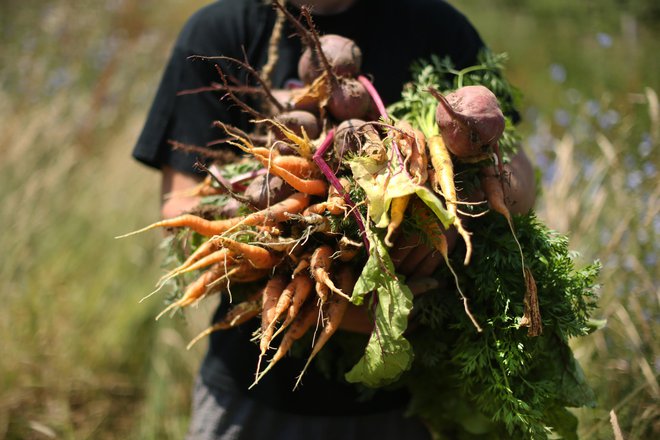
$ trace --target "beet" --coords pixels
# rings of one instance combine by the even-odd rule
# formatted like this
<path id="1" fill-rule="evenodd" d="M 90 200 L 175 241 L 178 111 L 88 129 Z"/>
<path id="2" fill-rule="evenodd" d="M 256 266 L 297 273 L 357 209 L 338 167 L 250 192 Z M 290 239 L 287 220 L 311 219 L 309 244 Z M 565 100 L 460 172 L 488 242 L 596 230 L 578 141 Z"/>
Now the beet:
<path id="1" fill-rule="evenodd" d="M 297 135 L 302 137 L 302 127 L 304 129 L 310 139 L 317 139 L 321 133 L 321 125 L 319 119 L 313 114 L 309 112 L 301 110 L 292 110 L 294 111 L 285 112 L 280 114 L 275 117 L 275 120 L 285 126 Z M 280 137 L 279 129 L 275 129 L 276 134 Z M 285 138 L 282 135 L 281 138 Z"/>
<path id="2" fill-rule="evenodd" d="M 350 119 L 344 121 L 338 125 L 335 131 L 334 142 L 334 149 L 336 158 L 341 161 L 346 153 L 359 151 L 361 144 L 361 134 L 358 130 L 365 125 L 365 121 L 360 119 Z"/>
<path id="3" fill-rule="evenodd" d="M 496 144 L 504 131 L 505 121 L 496 96 L 487 88 L 483 86 L 477 85 L 463 87 L 443 97 L 437 92 L 431 92 L 439 101 L 436 113 L 436 121 L 448 149 L 456 156 L 465 158 L 477 156 L 486 153 L 492 146 Z"/>
<path id="4" fill-rule="evenodd" d="M 266 175 L 257 176 L 248 186 L 243 195 L 258 209 L 263 209 L 267 208 L 269 203 L 272 205 L 285 199 L 289 196 L 294 193 L 294 189 L 287 184 L 279 177 L 272 174 L 268 176 L 268 185 L 266 185 Z M 270 189 L 270 198 L 268 192 Z"/>
<path id="5" fill-rule="evenodd" d="M 360 72 L 362 60 L 362 53 L 360 49 L 353 40 L 334 34 L 327 34 L 319 38 L 322 50 L 332 68 L 333 73 L 338 76 L 353 77 Z M 303 53 L 298 64 L 298 74 L 301 80 L 307 84 L 311 84 L 324 70 L 322 64 L 312 49 L 308 47 Z"/>
<path id="6" fill-rule="evenodd" d="M 365 117 L 370 111 L 372 107 L 372 101 L 370 96 L 365 88 L 358 80 L 349 78 L 339 78 L 331 93 L 330 97 L 326 105 L 326 108 L 330 115 L 338 121 L 342 121 L 356 118 L 360 119 Z"/>

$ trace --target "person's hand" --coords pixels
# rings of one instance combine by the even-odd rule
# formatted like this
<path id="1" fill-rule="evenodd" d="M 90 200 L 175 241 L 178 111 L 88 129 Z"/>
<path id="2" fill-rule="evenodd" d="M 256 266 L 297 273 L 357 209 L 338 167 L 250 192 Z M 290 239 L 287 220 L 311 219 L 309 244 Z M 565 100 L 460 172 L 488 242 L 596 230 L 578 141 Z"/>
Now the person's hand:
<path id="1" fill-rule="evenodd" d="M 171 195 L 183 194 L 203 181 L 203 177 L 191 174 L 183 173 L 165 165 L 162 169 L 161 192 L 161 216 L 163 219 L 172 218 L 188 211 L 198 205 L 200 197 L 180 196 L 180 195 L 172 197 Z"/>

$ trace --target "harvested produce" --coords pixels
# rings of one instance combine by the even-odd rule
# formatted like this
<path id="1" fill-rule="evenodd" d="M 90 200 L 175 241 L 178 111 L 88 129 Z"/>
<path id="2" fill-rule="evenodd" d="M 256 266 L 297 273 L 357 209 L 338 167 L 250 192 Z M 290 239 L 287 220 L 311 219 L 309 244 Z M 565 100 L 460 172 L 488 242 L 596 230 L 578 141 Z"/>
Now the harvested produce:
<path id="1" fill-rule="evenodd" d="M 497 96 L 488 90 L 510 90 L 500 75 L 502 58 L 485 52 L 479 65 L 458 72 L 447 60 L 425 60 L 415 67 L 415 81 L 406 87 L 400 101 L 385 109 L 373 86 L 360 73 L 361 52 L 353 42 L 331 36 L 318 37 L 308 12 L 302 9 L 307 26 L 290 17 L 307 48 L 301 60 L 300 75 L 308 85 L 294 94 L 289 105 L 264 105 L 277 113 L 248 108 L 237 91 L 226 97 L 255 117 L 253 134 L 217 121 L 232 145 L 246 155 L 240 165 L 219 165 L 220 178 L 209 183 L 222 191 L 201 199 L 201 204 L 221 207 L 235 201 L 241 204 L 240 215 L 220 219 L 191 214 L 160 221 L 136 232 L 157 228 L 174 229 L 169 248 L 177 263 L 157 283 L 175 288 L 180 293 L 161 314 L 197 303 L 215 292 L 234 300 L 226 315 L 192 341 L 235 326 L 254 326 L 260 355 L 255 361 L 255 387 L 305 335 L 316 331 L 314 345 L 305 352 L 307 361 L 296 385 L 306 370 L 333 358 L 331 354 L 347 340 L 340 324 L 349 305 L 368 307 L 373 331 L 362 339 L 362 350 L 352 350 L 352 366 L 347 370 L 345 361 L 325 366 L 324 371 L 339 371 L 347 381 L 373 387 L 407 387 L 412 395 L 410 412 L 423 418 L 439 438 L 548 438 L 549 434 L 575 439 L 575 424 L 566 407 L 592 405 L 593 397 L 570 350 L 567 338 L 589 334 L 596 324 L 589 317 L 595 306 L 597 263 L 577 270 L 565 238 L 547 229 L 531 211 L 513 215 L 504 201 L 502 164 L 517 152 L 515 129 L 509 122 L 511 96 Z M 414 236 L 440 254 L 445 262 L 430 279 L 407 279 L 398 273 L 390 255 L 400 236 Z M 487 201 L 473 203 L 458 189 L 484 192 Z M 454 227 L 461 237 L 451 253 L 447 242 Z M 298 108 L 306 106 L 305 119 L 288 107 Z M 380 118 L 368 118 L 375 107 Z M 257 86 L 266 82 L 252 77 Z"/>

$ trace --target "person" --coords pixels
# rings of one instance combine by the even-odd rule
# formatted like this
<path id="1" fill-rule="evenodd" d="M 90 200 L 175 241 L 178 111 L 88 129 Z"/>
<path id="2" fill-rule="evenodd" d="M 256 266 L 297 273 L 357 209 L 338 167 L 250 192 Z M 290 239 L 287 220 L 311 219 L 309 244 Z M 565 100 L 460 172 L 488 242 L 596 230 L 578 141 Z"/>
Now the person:
<path id="1" fill-rule="evenodd" d="M 405 389 L 377 390 L 367 397 L 350 384 L 327 377 L 311 368 L 299 389 L 292 391 L 293 384 L 305 361 L 288 356 L 254 388 L 248 390 L 253 378 L 259 348 L 250 341 L 253 325 L 246 324 L 234 329 L 212 334 L 207 354 L 202 363 L 193 396 L 193 409 L 188 438 L 192 440 L 213 439 L 355 439 L 362 438 L 397 439 L 428 439 L 430 435 L 423 423 L 404 414 L 408 397 Z M 219 79 L 212 63 L 218 62 L 224 70 L 241 78 L 246 73 L 221 60 L 189 59 L 195 55 L 211 56 L 220 55 L 245 60 L 259 71 L 268 61 L 271 36 L 278 22 L 277 11 L 265 0 L 220 0 L 203 7 L 190 18 L 180 33 L 166 68 L 143 130 L 133 151 L 134 158 L 162 172 L 161 194 L 184 191 L 200 182 L 203 177 L 195 168 L 196 155 L 171 148 L 169 141 L 204 146 L 224 136 L 211 122 L 218 120 L 246 128 L 248 117 L 213 93 L 176 94 L 181 91 L 205 87 Z M 475 64 L 477 55 L 485 46 L 479 34 L 463 14 L 441 0 L 289 0 L 285 6 L 297 17 L 303 4 L 310 5 L 315 26 L 321 34 L 337 34 L 353 39 L 363 52 L 362 72 L 371 76 L 386 105 L 399 99 L 403 85 L 411 79 L 410 66 L 414 61 L 434 55 L 450 57 L 458 69 Z M 292 36 L 296 28 L 284 20 L 277 48 L 277 60 L 269 76 L 274 88 L 286 88 L 297 81 L 297 62 L 302 50 L 300 39 Z M 432 272 L 443 261 L 436 252 L 405 237 L 398 241 L 392 255 L 399 272 L 411 277 Z M 175 216 L 195 206 L 198 200 L 193 197 L 162 198 L 161 215 L 166 218 Z M 346 331 L 367 332 L 371 329 L 363 310 L 353 307 L 341 323 Z M 516 157 L 522 171 L 514 176 L 514 187 L 528 188 L 533 181 L 531 167 L 524 154 Z M 226 311 L 221 304 L 214 319 Z"/>

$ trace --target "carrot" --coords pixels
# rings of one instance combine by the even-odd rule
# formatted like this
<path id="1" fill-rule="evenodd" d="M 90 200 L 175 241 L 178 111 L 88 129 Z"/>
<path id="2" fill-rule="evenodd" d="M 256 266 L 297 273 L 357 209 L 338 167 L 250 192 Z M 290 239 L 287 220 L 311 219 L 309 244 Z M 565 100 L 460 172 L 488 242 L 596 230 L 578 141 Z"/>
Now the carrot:
<path id="1" fill-rule="evenodd" d="M 334 285 L 330 277 L 330 270 L 332 262 L 331 258 L 334 252 L 331 246 L 327 245 L 322 245 L 317 248 L 312 255 L 310 262 L 310 271 L 316 283 L 316 290 L 322 302 L 327 302 L 329 295 L 329 290 L 347 299 L 351 299 Z"/>
<path id="2" fill-rule="evenodd" d="M 307 331 L 317 319 L 319 309 L 317 305 L 312 302 L 307 302 L 298 315 L 289 327 L 280 344 L 276 352 L 270 361 L 268 366 L 261 372 L 257 371 L 254 383 L 248 388 L 250 389 L 256 385 L 262 377 L 280 361 L 291 348 L 294 342 L 300 339 Z"/>
<path id="3" fill-rule="evenodd" d="M 295 276 L 300 272 L 306 269 L 310 266 L 310 261 L 312 253 L 310 252 L 305 252 L 300 258 L 294 270 L 293 271 L 292 276 Z"/>
<path id="4" fill-rule="evenodd" d="M 271 268 L 278 264 L 281 259 L 272 252 L 262 247 L 240 242 L 224 237 L 220 237 L 217 239 L 221 242 L 223 246 L 236 254 L 241 256 L 247 260 L 252 266 L 258 269 L 266 269 Z"/>
<path id="5" fill-rule="evenodd" d="M 216 331 L 229 329 L 240 325 L 257 316 L 261 310 L 261 290 L 244 301 L 232 307 L 222 319 L 198 334 L 197 336 L 190 341 L 186 348 L 189 350 L 193 345 L 203 338 Z"/>
<path id="6" fill-rule="evenodd" d="M 332 215 L 344 215 L 347 209 L 346 202 L 343 197 L 332 184 L 328 190 L 328 196 L 326 201 L 311 205 L 303 211 L 303 215 L 316 214 L 324 214 L 326 211 Z M 348 181 L 344 177 L 339 180 L 344 188 L 348 188 Z"/>
<path id="7" fill-rule="evenodd" d="M 408 205 L 411 195 L 404 195 L 406 196 L 396 197 L 391 201 L 390 221 L 387 228 L 387 233 L 384 240 L 387 246 L 392 247 L 391 237 L 396 230 L 401 224 L 404 218 L 404 214 Z"/>
<path id="8" fill-rule="evenodd" d="M 255 156 L 271 173 L 281 178 L 293 188 L 303 193 L 313 195 L 324 195 L 327 193 L 328 185 L 326 181 L 322 179 L 305 179 L 289 171 L 285 166 L 271 162 L 267 159 L 260 156 Z"/>
<path id="9" fill-rule="evenodd" d="M 481 187 L 490 208 L 504 216 L 508 224 L 515 241 L 519 249 L 524 280 L 528 278 L 525 273 L 525 266 L 523 250 L 517 238 L 515 231 L 511 214 L 506 204 L 501 178 L 497 174 L 493 174 L 490 168 L 487 167 L 482 169 L 480 179 Z"/>
<path id="10" fill-rule="evenodd" d="M 189 267 L 194 263 L 216 251 L 221 247 L 221 245 L 218 240 L 211 238 L 198 247 L 180 266 L 176 268 L 169 272 L 161 278 L 157 284 L 158 285 L 165 280 L 169 279 L 175 274 Z"/>
<path id="11" fill-rule="evenodd" d="M 277 319 L 285 312 L 287 312 L 285 320 L 276 332 L 271 336 L 274 338 L 291 324 L 298 314 L 304 303 L 308 297 L 314 284 L 307 274 L 299 274 L 294 277 L 293 281 L 289 284 L 278 301 L 277 310 Z"/>
<path id="12" fill-rule="evenodd" d="M 207 294 L 210 288 L 209 285 L 220 278 L 227 273 L 224 265 L 216 264 L 212 268 L 205 272 L 193 282 L 187 286 L 182 297 L 165 308 L 156 318 L 156 321 L 167 312 L 175 308 L 179 308 L 187 306 L 200 299 Z"/>
<path id="13" fill-rule="evenodd" d="M 309 204 L 309 196 L 302 193 L 294 193 L 286 199 L 266 209 L 252 213 L 246 216 L 242 216 L 221 220 L 210 221 L 194 215 L 186 214 L 173 218 L 160 221 L 139 230 L 122 235 L 114 238 L 122 238 L 130 236 L 159 227 L 187 227 L 202 235 L 209 236 L 219 235 L 239 226 L 257 226 L 261 224 L 274 224 L 288 220 L 287 213 L 298 213 L 305 209 Z"/>
<path id="14" fill-rule="evenodd" d="M 261 353 L 259 358 L 259 362 L 268 349 L 272 338 L 273 328 L 270 323 L 275 319 L 276 307 L 286 284 L 285 277 L 278 275 L 268 281 L 262 293 L 262 307 L 261 326 L 260 347 Z M 259 371 L 259 366 L 256 370 Z"/>
<path id="15" fill-rule="evenodd" d="M 465 312 L 472 322 L 478 332 L 482 332 L 482 329 L 471 312 L 468 306 L 468 299 L 461 290 L 458 277 L 450 262 L 449 258 L 448 245 L 446 236 L 439 223 L 436 217 L 431 213 L 426 205 L 416 200 L 414 212 L 418 215 L 421 222 L 421 226 L 425 229 L 426 235 L 431 242 L 432 246 L 440 253 L 453 276 L 457 290 L 463 302 Z"/>
<path id="16" fill-rule="evenodd" d="M 326 303 L 326 309 L 324 314 L 325 320 L 324 326 L 315 342 L 311 353 L 303 369 L 297 379 L 294 389 L 298 386 L 305 372 L 313 359 L 336 331 L 338 330 L 349 303 L 347 299 L 343 297 L 337 297 L 330 300 Z M 342 274 L 341 278 L 348 281 L 342 283 L 342 287 L 348 291 L 352 289 L 352 284 L 349 285 L 351 275 L 350 269 L 346 268 L 346 270 L 338 272 Z"/>
<path id="17" fill-rule="evenodd" d="M 159 280 L 158 284 L 159 286 L 171 279 L 180 275 L 204 268 L 216 263 L 232 264 L 235 261 L 233 253 L 228 249 L 219 249 L 187 265 L 184 264 L 166 274 Z"/>
<path id="18" fill-rule="evenodd" d="M 170 228 L 183 227 L 188 227 L 194 231 L 206 236 L 212 236 L 220 234 L 244 221 L 244 217 L 238 217 L 222 220 L 211 221 L 191 214 L 185 214 L 180 216 L 160 221 L 139 230 L 115 237 L 116 238 L 123 238 L 160 227 Z"/>
<path id="19" fill-rule="evenodd" d="M 256 226 L 262 223 L 280 223 L 289 220 L 288 214 L 296 214 L 302 212 L 309 204 L 309 196 L 304 193 L 295 193 L 282 201 L 277 203 L 266 209 L 248 215 L 243 222 L 243 225 L 250 226 Z"/>
<path id="20" fill-rule="evenodd" d="M 519 324 L 520 327 L 528 327 L 528 336 L 533 337 L 540 336 L 543 330 L 541 317 L 539 307 L 537 287 L 534 278 L 530 269 L 524 268 L 526 289 L 524 300 L 524 315 Z"/>
<path id="21" fill-rule="evenodd" d="M 466 253 L 464 263 L 465 265 L 469 264 L 472 252 L 472 248 L 470 235 L 464 228 L 457 212 L 457 199 L 456 190 L 454 182 L 454 176 L 452 160 L 441 136 L 432 136 L 428 141 L 428 146 L 431 159 L 435 172 L 435 178 L 433 184 L 434 190 L 444 196 L 448 212 L 454 217 L 453 224 L 466 243 Z"/>
<path id="22" fill-rule="evenodd" d="M 339 251 L 337 258 L 339 261 L 346 262 L 353 260 L 361 250 L 364 246 L 363 243 L 354 242 L 347 238 L 348 237 L 342 236 L 338 243 Z"/>
<path id="23" fill-rule="evenodd" d="M 270 165 L 276 166 L 293 174 L 302 178 L 307 179 L 320 176 L 320 171 L 312 160 L 298 156 L 290 155 L 281 155 L 277 150 L 260 147 L 254 147 L 250 152 L 267 167 Z"/>

